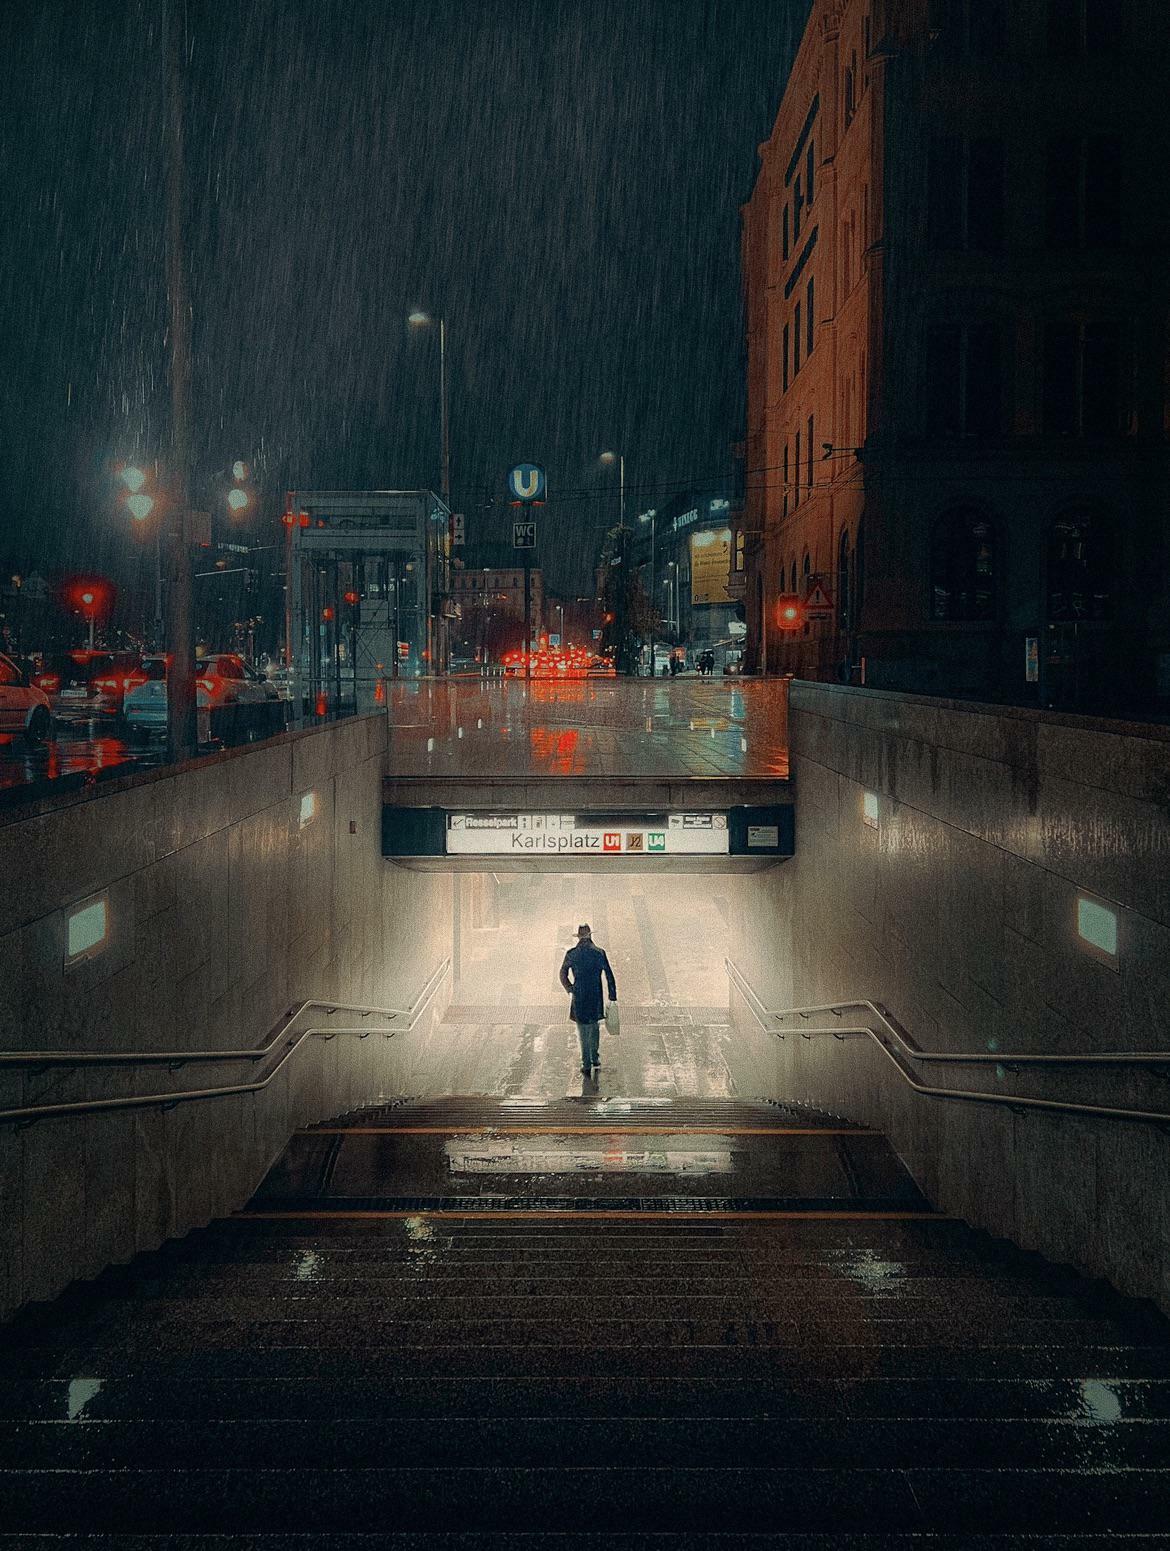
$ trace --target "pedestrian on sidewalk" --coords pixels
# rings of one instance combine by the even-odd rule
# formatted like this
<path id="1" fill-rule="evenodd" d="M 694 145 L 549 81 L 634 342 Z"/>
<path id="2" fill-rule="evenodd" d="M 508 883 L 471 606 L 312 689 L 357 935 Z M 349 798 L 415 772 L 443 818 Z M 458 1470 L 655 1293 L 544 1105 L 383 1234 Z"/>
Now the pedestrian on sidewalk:
<path id="1" fill-rule="evenodd" d="M 577 930 L 577 944 L 566 952 L 560 971 L 560 982 L 571 997 L 569 1019 L 577 1024 L 581 1056 L 581 1071 L 587 1076 L 600 1067 L 599 1052 L 599 1027 L 604 1014 L 602 975 L 606 979 L 609 1001 L 617 1002 L 616 980 L 605 951 L 593 943 L 590 925 L 582 923 Z"/>

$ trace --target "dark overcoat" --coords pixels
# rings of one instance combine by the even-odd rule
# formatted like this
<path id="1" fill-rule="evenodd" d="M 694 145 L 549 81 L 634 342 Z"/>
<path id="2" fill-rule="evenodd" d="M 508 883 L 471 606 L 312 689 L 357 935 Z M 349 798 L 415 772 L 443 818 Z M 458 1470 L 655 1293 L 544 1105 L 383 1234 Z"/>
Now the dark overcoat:
<path id="1" fill-rule="evenodd" d="M 605 951 L 599 948 L 590 940 L 583 940 L 566 952 L 560 971 L 561 984 L 571 995 L 569 1019 L 579 1024 L 601 1021 L 604 1013 L 602 978 L 604 973 L 610 1000 L 616 1000 L 616 981 Z"/>

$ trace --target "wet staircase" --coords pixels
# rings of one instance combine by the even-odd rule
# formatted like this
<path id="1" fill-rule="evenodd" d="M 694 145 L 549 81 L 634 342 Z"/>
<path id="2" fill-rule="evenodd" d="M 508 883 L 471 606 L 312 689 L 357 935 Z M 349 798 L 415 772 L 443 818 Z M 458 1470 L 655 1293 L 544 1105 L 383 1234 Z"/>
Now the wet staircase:
<path id="1" fill-rule="evenodd" d="M 1170 1343 L 1166 1323 L 1147 1308 L 930 1211 L 879 1136 L 775 1105 L 452 1101 L 363 1112 L 298 1136 L 246 1211 L 113 1271 L 0 1330 L 0 1547 L 398 1547 L 415 1551 L 670 1551 L 674 1548 L 839 1548 L 1170 1546 Z"/>

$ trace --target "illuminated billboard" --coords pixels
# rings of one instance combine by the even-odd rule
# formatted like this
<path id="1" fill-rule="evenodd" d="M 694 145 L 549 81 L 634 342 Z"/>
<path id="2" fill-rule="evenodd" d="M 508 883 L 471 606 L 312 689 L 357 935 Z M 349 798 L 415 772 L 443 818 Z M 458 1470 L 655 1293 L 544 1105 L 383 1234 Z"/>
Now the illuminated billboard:
<path id="1" fill-rule="evenodd" d="M 693 605 L 714 604 L 726 604 L 732 602 L 730 587 L 732 534 L 730 529 L 697 532 L 690 538 L 691 566 L 691 601 Z"/>

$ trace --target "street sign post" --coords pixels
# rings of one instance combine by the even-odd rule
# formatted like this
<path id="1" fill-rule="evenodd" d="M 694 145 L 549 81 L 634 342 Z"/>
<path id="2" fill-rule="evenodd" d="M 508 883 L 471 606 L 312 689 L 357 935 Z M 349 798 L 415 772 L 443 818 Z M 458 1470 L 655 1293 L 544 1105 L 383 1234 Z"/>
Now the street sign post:
<path id="1" fill-rule="evenodd" d="M 451 521 L 451 542 L 453 547 L 462 547 L 465 543 L 465 535 L 466 527 L 464 514 L 452 514 Z"/>
<path id="2" fill-rule="evenodd" d="M 536 544 L 536 522 L 531 520 L 513 522 L 513 547 L 524 552 L 524 578 L 525 680 L 531 680 L 532 634 L 531 591 L 531 556 Z M 508 478 L 511 487 L 513 477 L 519 471 L 514 469 Z"/>

